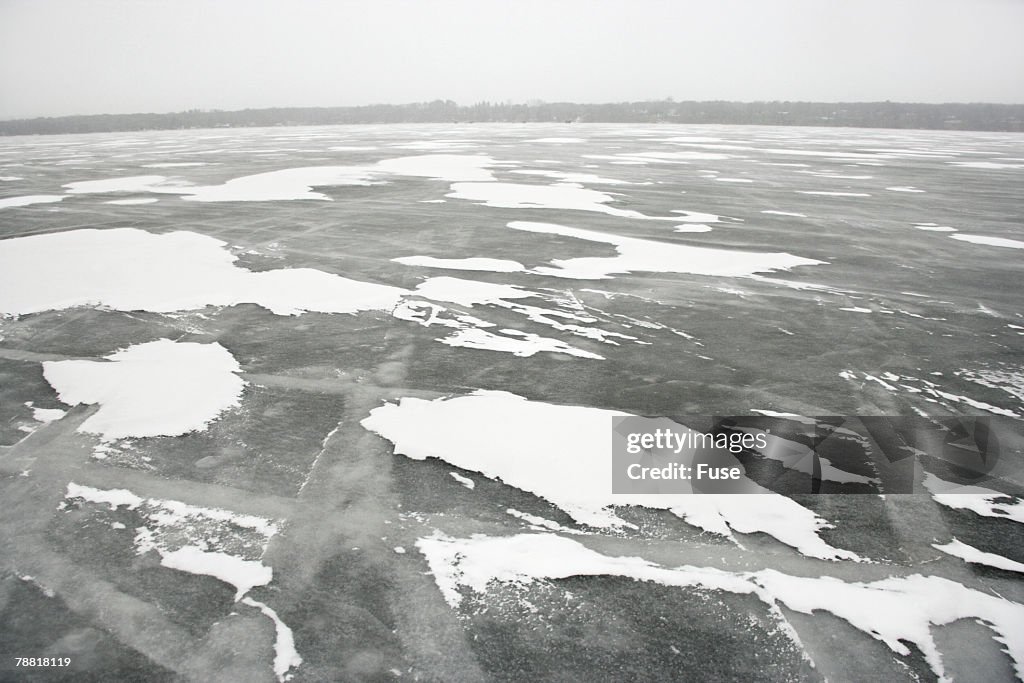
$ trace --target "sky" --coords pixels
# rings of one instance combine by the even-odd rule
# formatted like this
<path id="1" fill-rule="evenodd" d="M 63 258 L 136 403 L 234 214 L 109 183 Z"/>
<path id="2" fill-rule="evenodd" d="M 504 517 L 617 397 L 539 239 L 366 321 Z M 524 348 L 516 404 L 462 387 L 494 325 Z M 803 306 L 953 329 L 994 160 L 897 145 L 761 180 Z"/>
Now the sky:
<path id="1" fill-rule="evenodd" d="M 152 112 L 292 106 L 339 106 L 452 99 L 459 103 L 548 101 L 611 102 L 646 99 L 961 102 L 975 101 L 1024 103 L 1024 0 L 173 0 L 0 0 L 0 119 L 78 114 Z"/>

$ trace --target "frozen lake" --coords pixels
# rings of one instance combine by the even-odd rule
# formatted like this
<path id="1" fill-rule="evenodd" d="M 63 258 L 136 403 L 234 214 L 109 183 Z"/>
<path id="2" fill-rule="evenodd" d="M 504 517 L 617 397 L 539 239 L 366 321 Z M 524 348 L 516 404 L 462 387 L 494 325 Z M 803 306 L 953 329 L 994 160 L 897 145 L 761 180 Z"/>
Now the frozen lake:
<path id="1" fill-rule="evenodd" d="M 1024 672 L 1024 504 L 1014 495 L 1024 488 L 1024 134 L 726 126 L 489 124 L 236 129 L 0 138 L 0 599 L 0 672 L 14 656 L 69 657 L 70 668 L 102 679 L 417 680 L 956 680 L 1020 678 Z M 822 495 L 799 494 L 812 479 L 788 454 L 801 436 L 738 457 L 747 477 L 789 495 L 616 497 L 610 491 L 611 418 L 757 415 L 820 429 L 800 415 L 987 416 L 1004 421 L 1000 460 L 978 477 L 920 452 L 904 474 L 913 496 L 892 488 L 856 433 L 829 464 Z"/>

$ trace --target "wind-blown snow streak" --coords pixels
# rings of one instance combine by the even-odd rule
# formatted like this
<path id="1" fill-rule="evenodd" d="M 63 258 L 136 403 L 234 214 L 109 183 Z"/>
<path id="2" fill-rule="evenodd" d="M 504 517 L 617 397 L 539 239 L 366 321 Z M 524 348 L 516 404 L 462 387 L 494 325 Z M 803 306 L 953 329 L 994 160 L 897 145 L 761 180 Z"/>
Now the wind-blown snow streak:
<path id="1" fill-rule="evenodd" d="M 120 350 L 106 357 L 107 362 L 82 360 L 48 361 L 43 363 L 43 375 L 56 391 L 61 401 L 69 405 L 99 404 L 99 409 L 79 426 L 78 431 L 99 434 L 103 441 L 129 437 L 175 436 L 203 429 L 224 411 L 238 404 L 245 383 L 237 374 L 241 369 L 234 357 L 219 344 L 176 343 L 166 338 Z"/>
<path id="2" fill-rule="evenodd" d="M 101 230 L 89 229 L 0 240 L 0 313 L 19 315 L 95 304 L 122 311 L 170 312 L 253 302 L 279 315 L 296 315 L 306 311 L 342 313 L 392 308 L 407 290 L 383 285 L 361 282 L 309 268 L 280 269 L 256 272 L 234 266 L 235 256 L 226 250 L 224 241 L 192 232 L 154 234 L 131 228 Z"/>
<path id="3" fill-rule="evenodd" d="M 581 523 L 599 527 L 620 527 L 626 524 L 615 515 L 613 507 L 634 505 L 669 510 L 700 529 L 731 537 L 733 531 L 741 533 L 764 532 L 810 556 L 826 559 L 858 559 L 854 553 L 829 546 L 817 533 L 828 525 L 825 521 L 787 497 L 775 494 L 747 480 L 748 488 L 763 495 L 611 494 L 610 474 L 612 470 L 611 435 L 613 417 L 627 414 L 590 407 L 558 405 L 534 401 L 506 392 L 479 391 L 470 395 L 432 401 L 410 398 L 376 408 L 360 424 L 394 443 L 394 452 L 417 460 L 436 458 L 545 498 Z"/>
<path id="4" fill-rule="evenodd" d="M 644 272 L 661 272 L 719 276 L 744 276 L 787 269 L 803 265 L 817 265 L 825 262 L 792 255 L 784 252 L 750 252 L 700 247 L 635 238 L 553 224 L 517 221 L 512 221 L 507 227 L 523 231 L 554 234 L 613 245 L 619 255 L 606 257 L 585 257 L 552 261 L 553 267 L 541 267 L 532 271 L 540 274 L 579 279 L 606 279 L 613 273 Z"/>
<path id="5" fill-rule="evenodd" d="M 599 575 L 621 576 L 668 586 L 757 595 L 784 625 L 779 606 L 808 614 L 821 610 L 833 613 L 866 634 L 886 644 L 895 653 L 905 656 L 911 654 L 906 642 L 916 644 L 939 680 L 947 681 L 941 655 L 929 628 L 968 618 L 978 619 L 991 629 L 1012 660 L 1018 676 L 1024 676 L 1024 606 L 964 586 L 944 578 L 915 575 L 889 578 L 869 583 L 847 582 L 829 577 L 814 578 L 787 575 L 771 569 L 748 573 L 729 572 L 713 568 L 689 566 L 666 568 L 638 557 L 618 557 L 603 555 L 574 540 L 552 534 L 523 534 L 507 537 L 476 536 L 466 539 L 451 538 L 436 532 L 433 536 L 419 539 L 416 546 L 423 553 L 438 586 L 450 607 L 459 608 L 464 588 L 483 595 L 493 583 L 522 585 L 536 581 Z M 783 628 L 795 639 L 797 634 L 789 628 Z"/>

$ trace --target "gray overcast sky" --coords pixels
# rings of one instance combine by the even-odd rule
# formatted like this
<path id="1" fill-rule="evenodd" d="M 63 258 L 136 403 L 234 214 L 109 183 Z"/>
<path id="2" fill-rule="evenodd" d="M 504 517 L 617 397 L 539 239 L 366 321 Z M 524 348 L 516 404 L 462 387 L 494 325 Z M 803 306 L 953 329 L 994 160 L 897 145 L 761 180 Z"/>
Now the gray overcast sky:
<path id="1" fill-rule="evenodd" d="M 452 99 L 465 105 L 482 100 L 615 101 L 664 98 L 689 99 L 863 101 L 867 100 L 1024 102 L 1024 0 L 379 0 L 322 2 L 307 0 L 0 0 L 0 119 L 45 115 L 177 111 L 187 109 L 346 105 Z"/>

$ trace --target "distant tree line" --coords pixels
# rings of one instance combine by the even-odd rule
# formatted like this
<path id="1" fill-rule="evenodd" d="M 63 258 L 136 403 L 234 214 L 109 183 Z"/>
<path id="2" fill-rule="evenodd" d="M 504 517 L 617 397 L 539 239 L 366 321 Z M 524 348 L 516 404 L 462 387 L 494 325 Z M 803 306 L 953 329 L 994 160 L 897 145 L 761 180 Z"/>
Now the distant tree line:
<path id="1" fill-rule="evenodd" d="M 87 115 L 0 121 L 0 135 L 84 133 L 165 129 L 383 123 L 564 122 L 737 124 L 999 131 L 1024 131 L 1024 104 L 955 103 L 935 104 L 884 102 L 832 103 L 775 101 L 764 102 L 680 101 L 671 100 L 594 104 L 532 102 L 524 104 L 481 102 L 466 107 L 449 100 L 397 105 L 384 104 L 342 107 L 245 109 L 240 111 L 196 110 L 163 114 L 150 113 Z"/>

